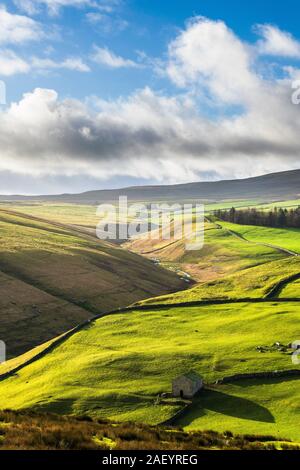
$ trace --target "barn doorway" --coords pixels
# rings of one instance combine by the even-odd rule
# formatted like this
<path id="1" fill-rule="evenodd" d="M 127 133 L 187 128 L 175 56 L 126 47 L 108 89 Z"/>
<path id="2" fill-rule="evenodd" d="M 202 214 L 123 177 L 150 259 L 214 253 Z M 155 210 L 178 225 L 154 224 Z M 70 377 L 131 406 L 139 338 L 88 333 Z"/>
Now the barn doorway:
<path id="1" fill-rule="evenodd" d="M 184 398 L 184 394 L 183 390 L 180 390 L 180 397 L 183 398 Z"/>

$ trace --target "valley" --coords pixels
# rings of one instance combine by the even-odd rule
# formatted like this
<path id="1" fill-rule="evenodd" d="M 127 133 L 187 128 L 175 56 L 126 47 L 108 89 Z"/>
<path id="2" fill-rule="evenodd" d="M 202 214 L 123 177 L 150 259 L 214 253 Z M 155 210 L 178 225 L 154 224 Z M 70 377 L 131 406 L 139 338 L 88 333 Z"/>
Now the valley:
<path id="1" fill-rule="evenodd" d="M 189 432 L 203 432 L 209 429 L 224 433 L 271 435 L 280 441 L 288 438 L 299 443 L 298 414 L 300 368 L 292 363 L 290 343 L 300 337 L 299 318 L 300 230 L 292 229 L 243 226 L 215 220 L 212 209 L 206 208 L 205 243 L 201 251 L 186 251 L 184 241 L 150 240 L 143 235 L 120 246 L 95 239 L 92 232 L 82 232 L 86 228 L 93 229 L 92 206 L 80 207 L 64 204 L 60 209 L 47 204 L 19 207 L 14 203 L 0 209 L 2 239 L 1 274 L 6 295 L 2 297 L 1 311 L 13 312 L 1 321 L 2 336 L 14 328 L 10 342 L 20 339 L 11 351 L 11 359 L 0 367 L 0 408 L 77 416 L 87 415 L 93 418 L 160 426 L 169 422 Z M 195 370 L 204 378 L 205 388 L 192 400 L 173 398 L 170 393 L 172 378 L 189 370 Z M 30 330 L 30 341 L 26 342 L 22 333 L 27 326 Z M 39 313 L 33 317 L 33 304 Z"/>
<path id="2" fill-rule="evenodd" d="M 0 460 L 6 463 L 84 468 L 111 465 L 136 469 L 145 465 L 230 465 L 245 457 L 246 462 L 288 465 L 285 451 L 300 450 L 300 59 L 299 4 L 293 1 L 190 0 L 186 1 L 94 0 L 2 0 L 0 6 Z M 297 452 L 290 452 L 289 466 L 297 466 Z M 270 452 L 218 452 L 225 451 L 272 451 Z"/>

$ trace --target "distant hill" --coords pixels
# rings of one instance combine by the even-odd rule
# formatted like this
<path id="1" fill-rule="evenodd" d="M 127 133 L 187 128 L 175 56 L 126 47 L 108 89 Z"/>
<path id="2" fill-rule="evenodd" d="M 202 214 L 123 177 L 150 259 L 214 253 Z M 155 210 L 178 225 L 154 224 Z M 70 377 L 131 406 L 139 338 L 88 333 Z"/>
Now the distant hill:
<path id="1" fill-rule="evenodd" d="M 47 201 L 94 204 L 106 201 L 116 201 L 120 195 L 127 195 L 129 200 L 140 201 L 165 201 L 180 200 L 217 201 L 235 199 L 255 199 L 268 200 L 293 199 L 300 198 L 300 169 L 270 174 L 244 179 L 226 180 L 211 182 L 197 182 L 185 184 L 149 186 L 137 186 L 119 189 L 107 190 L 97 190 L 76 194 L 29 196 L 16 195 L 8 196 L 0 196 L 1 201 L 8 200 Z"/>

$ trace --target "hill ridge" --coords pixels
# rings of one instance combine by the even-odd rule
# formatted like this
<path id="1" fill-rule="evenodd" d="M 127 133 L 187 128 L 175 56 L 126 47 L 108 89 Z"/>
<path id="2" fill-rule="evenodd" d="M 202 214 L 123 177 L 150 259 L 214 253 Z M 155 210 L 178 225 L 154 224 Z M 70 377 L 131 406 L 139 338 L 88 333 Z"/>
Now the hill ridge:
<path id="1" fill-rule="evenodd" d="M 129 200 L 169 200 L 178 199 L 184 200 L 188 199 L 217 200 L 237 198 L 240 199 L 251 198 L 275 200 L 279 198 L 297 198 L 300 194 L 300 169 L 280 172 L 272 173 L 241 179 L 193 182 L 168 185 L 150 185 L 132 186 L 116 189 L 91 190 L 76 194 L 69 193 L 53 195 L 46 195 L 26 196 L 18 194 L 8 196 L 6 195 L 0 195 L 0 201 L 19 200 L 25 200 L 32 201 L 36 200 L 51 201 L 96 203 L 100 201 L 114 201 L 121 195 L 127 195 Z"/>

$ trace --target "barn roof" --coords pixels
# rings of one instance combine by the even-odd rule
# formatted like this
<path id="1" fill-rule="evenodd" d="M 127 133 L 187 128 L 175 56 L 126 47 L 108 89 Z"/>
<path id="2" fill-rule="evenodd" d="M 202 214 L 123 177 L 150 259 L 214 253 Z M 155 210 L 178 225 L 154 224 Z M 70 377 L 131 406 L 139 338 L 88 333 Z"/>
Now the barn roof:
<path id="1" fill-rule="evenodd" d="M 190 371 L 190 372 L 185 373 L 175 378 L 175 380 L 182 378 L 186 378 L 192 381 L 192 382 L 196 382 L 200 380 L 198 379 L 202 379 L 202 378 L 198 373 L 194 371 Z"/>

